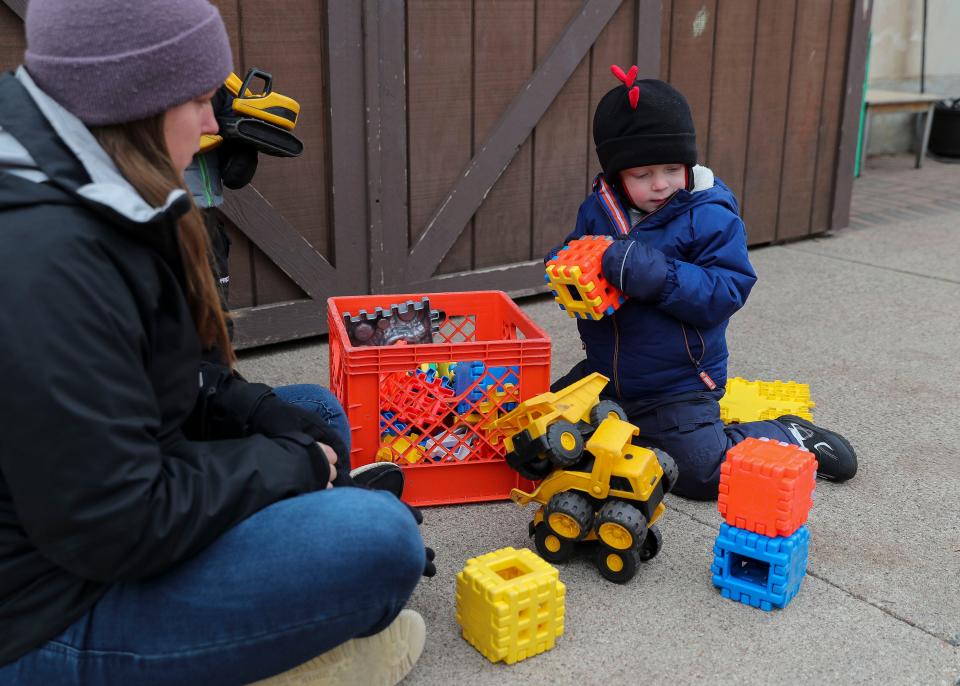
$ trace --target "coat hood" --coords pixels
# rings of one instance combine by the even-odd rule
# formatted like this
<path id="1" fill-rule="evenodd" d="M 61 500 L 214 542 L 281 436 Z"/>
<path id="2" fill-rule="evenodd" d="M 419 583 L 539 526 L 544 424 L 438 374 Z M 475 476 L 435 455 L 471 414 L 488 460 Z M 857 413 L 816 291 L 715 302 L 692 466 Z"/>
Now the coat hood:
<path id="1" fill-rule="evenodd" d="M 154 207 L 145 201 L 122 175 L 91 133 L 82 122 L 39 88 L 24 68 L 20 66 L 15 75 L 6 74 L 0 77 L 0 180 L 5 173 L 15 177 L 22 183 L 0 184 L 0 210 L 12 205 L 19 206 L 30 201 L 35 191 L 37 201 L 50 199 L 50 185 L 66 192 L 80 203 L 107 213 L 134 225 L 166 223 L 183 215 L 190 207 L 189 197 L 183 189 L 172 189 L 162 207 Z M 28 199 L 24 197 L 23 180 L 35 185 Z"/>

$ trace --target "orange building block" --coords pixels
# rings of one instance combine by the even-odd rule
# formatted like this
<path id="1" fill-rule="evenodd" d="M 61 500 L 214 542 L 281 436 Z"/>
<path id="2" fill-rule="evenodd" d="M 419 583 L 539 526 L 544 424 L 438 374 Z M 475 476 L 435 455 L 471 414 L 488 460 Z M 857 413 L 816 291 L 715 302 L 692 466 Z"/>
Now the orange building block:
<path id="1" fill-rule="evenodd" d="M 748 438 L 728 451 L 726 461 L 721 465 L 718 504 L 718 510 L 729 525 L 768 537 L 790 536 L 807 521 L 809 510 L 813 503 L 817 463 L 813 454 L 797 446 L 763 438 Z"/>
<path id="2" fill-rule="evenodd" d="M 602 256 L 613 240 L 608 236 L 589 235 L 570 241 L 546 266 L 546 278 L 556 302 L 572 317 L 597 320 L 616 311 L 625 300 L 621 291 L 610 284 L 602 274 L 601 263 Z"/>

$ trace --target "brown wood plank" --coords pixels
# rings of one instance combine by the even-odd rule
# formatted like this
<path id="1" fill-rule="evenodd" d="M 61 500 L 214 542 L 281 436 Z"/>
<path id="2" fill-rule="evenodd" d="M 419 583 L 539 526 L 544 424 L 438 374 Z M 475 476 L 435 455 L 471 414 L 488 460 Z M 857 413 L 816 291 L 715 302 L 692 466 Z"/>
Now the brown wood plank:
<path id="1" fill-rule="evenodd" d="M 22 63 L 23 55 L 26 45 L 23 22 L 19 14 L 7 4 L 0 3 L 0 72 L 12 70 Z"/>
<path id="2" fill-rule="evenodd" d="M 509 3 L 500 3 L 495 0 L 476 0 L 474 7 L 474 61 L 473 140 L 477 143 L 484 141 L 517 92 L 533 71 L 535 34 L 540 28 L 543 14 L 552 14 L 556 9 L 544 11 L 542 2 L 538 7 L 535 0 L 515 0 Z M 522 145 L 473 217 L 474 269 L 529 259 L 531 247 L 532 159 L 533 142 L 529 137 Z M 536 29 L 534 23 L 535 7 L 537 19 Z"/>
<path id="3" fill-rule="evenodd" d="M 661 47 L 660 80 L 669 81 L 671 68 L 672 48 L 672 33 L 674 0 L 663 0 L 662 4 L 661 19 Z"/>
<path id="4" fill-rule="evenodd" d="M 328 106 L 330 134 L 327 143 L 330 159 L 331 216 L 333 240 L 332 253 L 336 266 L 338 287 L 357 293 L 367 292 L 369 288 L 369 249 L 367 223 L 367 204 L 365 166 L 361 163 L 366 153 L 363 47 L 362 21 L 363 17 L 361 4 L 333 2 L 327 5 L 325 36 L 328 47 L 327 77 L 329 102 Z"/>
<path id="5" fill-rule="evenodd" d="M 840 141 L 837 158 L 836 179 L 834 186 L 834 200 L 831 221 L 831 228 L 839 228 L 847 226 L 849 222 L 857 141 L 864 82 L 869 31 L 872 14 L 873 3 L 863 3 L 853 0 L 851 4 L 851 25 L 849 36 L 840 133 Z"/>
<path id="6" fill-rule="evenodd" d="M 601 169 L 596 153 L 592 133 L 592 122 L 596 107 L 602 97 L 619 83 L 610 71 L 610 64 L 616 64 L 628 70 L 636 53 L 635 36 L 635 8 L 631 2 L 624 2 L 604 29 L 591 49 L 588 102 L 586 115 L 587 119 L 585 130 L 586 138 L 587 162 L 584 183 L 584 197 L 592 191 L 592 182 Z M 568 230 L 574 227 L 576 215 L 574 214 L 568 226 Z M 565 236 L 564 232 L 548 249 Z"/>
<path id="7" fill-rule="evenodd" d="M 589 74 L 590 58 L 588 53 L 582 60 L 553 103 L 537 125 L 533 135 L 534 155 L 532 212 L 533 220 L 532 251 L 528 254 L 517 252 L 514 258 L 538 259 L 563 239 L 574 226 L 578 208 L 582 200 L 583 171 L 587 165 L 589 148 L 584 145 L 584 134 L 589 131 Z M 539 0 L 537 7 L 536 56 L 538 65 L 546 58 L 548 51 L 560 36 L 564 28 L 583 4 L 578 0 Z"/>
<path id="8" fill-rule="evenodd" d="M 218 8 L 225 25 L 230 42 L 232 50 L 234 65 L 234 71 L 239 72 L 242 70 L 241 61 L 241 38 L 239 28 L 239 0 L 210 0 Z"/>
<path id="9" fill-rule="evenodd" d="M 819 129 L 817 162 L 810 222 L 811 233 L 820 233 L 830 229 L 830 219 L 833 202 L 833 189 L 836 177 L 837 154 L 843 97 L 844 76 L 846 67 L 847 41 L 849 34 L 852 0 L 833 0 L 830 22 L 827 62 L 823 85 L 822 105 Z"/>
<path id="10" fill-rule="evenodd" d="M 793 29 L 796 0 L 759 0 L 757 30 L 753 69 L 752 97 L 750 107 L 750 125 L 747 149 L 747 162 L 741 206 L 750 245 L 772 241 L 776 235 L 779 195 L 781 180 L 782 154 L 787 104 Z"/>
<path id="11" fill-rule="evenodd" d="M 323 21 L 324 13 L 313 0 L 288 0 L 280 12 L 272 5 L 253 0 L 239 0 L 243 71 L 254 66 L 274 75 L 274 90 L 295 98 L 301 106 L 301 114 L 295 132 L 304 143 L 305 151 L 301 157 L 292 159 L 261 155 L 253 185 L 275 207 L 281 208 L 285 218 L 316 250 L 325 255 L 329 254 L 328 231 L 329 220 L 326 137 L 326 103 L 323 95 L 325 62 Z M 258 258 L 256 262 L 256 290 L 259 304 L 288 300 L 299 296 L 299 289 L 282 276 L 282 272 L 271 268 Z"/>
<path id="12" fill-rule="evenodd" d="M 225 203 L 220 210 L 255 243 L 258 249 L 263 251 L 270 266 L 278 265 L 293 281 L 294 294 L 299 298 L 303 292 L 313 298 L 326 298 L 332 284 L 337 281 L 333 267 L 280 215 L 273 209 L 253 186 L 249 185 L 237 191 L 225 191 Z M 255 287 L 261 287 L 259 280 Z M 299 284 L 303 291 L 294 285 Z"/>
<path id="13" fill-rule="evenodd" d="M 538 259 L 462 273 L 443 275 L 427 280 L 418 280 L 407 285 L 409 292 L 452 292 L 496 289 L 505 291 L 513 297 L 523 296 L 546 292 L 548 288 L 543 279 L 544 270 L 543 261 Z"/>
<path id="14" fill-rule="evenodd" d="M 620 4 L 620 0 L 587 0 L 551 51 L 550 55 L 530 78 L 497 123 L 488 139 L 477 146 L 478 151 L 447 194 L 438 211 L 430 219 L 425 230 L 414 246 L 408 262 L 408 273 L 432 269 L 442 261 L 465 224 L 476 211 L 491 188 L 589 49 Z"/>
<path id="15" fill-rule="evenodd" d="M 319 335 L 327 332 L 326 303 L 309 300 L 297 300 L 240 310 L 233 313 L 235 326 L 234 345 L 236 349 L 245 349 Z"/>
<path id="16" fill-rule="evenodd" d="M 651 78 L 660 78 L 661 69 L 663 3 L 659 0 L 636 0 L 636 63 L 639 69 L 638 78 L 644 79 Z"/>
<path id="17" fill-rule="evenodd" d="M 402 290 L 406 275 L 405 260 L 409 249 L 407 104 L 406 55 L 407 29 L 403 3 L 370 1 L 364 4 L 364 30 L 367 157 L 367 207 L 369 218 L 369 234 L 370 288 L 374 293 Z"/>
<path id="18" fill-rule="evenodd" d="M 698 159 L 707 162 L 706 152 L 709 144 L 714 38 L 717 8 L 716 0 L 674 0 L 671 33 L 671 58 L 670 83 L 685 96 L 691 108 L 697 137 Z"/>
<path id="19" fill-rule="evenodd" d="M 719 4 L 718 9 L 714 55 L 713 100 L 707 158 L 712 169 L 731 189 L 738 199 L 742 195 L 749 128 L 750 104 L 757 12 L 757 0 L 741 0 L 737 2 Z"/>
<path id="20" fill-rule="evenodd" d="M 407 53 L 409 169 L 409 205 L 410 241 L 413 245 L 423 234 L 428 222 L 446 198 L 449 189 L 471 157 L 472 120 L 472 73 L 473 33 L 471 3 L 462 2 L 450 3 L 443 0 L 410 0 L 407 4 Z M 445 254 L 438 271 L 446 272 L 470 269 L 472 261 L 472 227 L 468 227 Z M 435 264 L 414 264 L 409 270 L 411 277 L 424 277 L 434 271 Z M 457 226 L 458 230 L 468 223 L 469 215 Z"/>
<path id="21" fill-rule="evenodd" d="M 783 165 L 776 240 L 791 240 L 808 234 L 816 170 L 817 142 L 829 32 L 825 30 L 830 20 L 830 0 L 807 0 L 798 4 L 792 60 Z"/>

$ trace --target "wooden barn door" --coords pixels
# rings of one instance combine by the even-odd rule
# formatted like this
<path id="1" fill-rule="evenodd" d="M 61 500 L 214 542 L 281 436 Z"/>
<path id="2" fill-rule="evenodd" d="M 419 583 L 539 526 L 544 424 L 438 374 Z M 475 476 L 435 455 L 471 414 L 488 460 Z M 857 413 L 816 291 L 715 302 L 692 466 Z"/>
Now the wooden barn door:
<path id="1" fill-rule="evenodd" d="M 608 70 L 611 63 L 640 65 L 642 74 L 654 76 L 659 72 L 660 2 L 643 0 L 531 0 L 455 2 L 440 0 L 369 0 L 364 4 L 366 36 L 371 289 L 375 292 L 419 292 L 496 288 L 522 293 L 542 288 L 542 255 L 569 232 L 597 167 L 591 137 L 592 108 L 600 96 L 617 83 Z"/>

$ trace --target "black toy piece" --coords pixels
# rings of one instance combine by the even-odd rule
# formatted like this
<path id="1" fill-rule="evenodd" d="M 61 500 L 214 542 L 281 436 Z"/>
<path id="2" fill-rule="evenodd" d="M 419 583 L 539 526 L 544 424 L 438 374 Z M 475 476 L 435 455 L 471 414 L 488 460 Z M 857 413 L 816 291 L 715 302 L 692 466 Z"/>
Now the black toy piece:
<path id="1" fill-rule="evenodd" d="M 351 345 L 356 346 L 381 346 L 392 345 L 402 341 L 408 344 L 433 344 L 433 334 L 437 329 L 440 313 L 430 309 L 429 298 L 424 296 L 419 303 L 409 300 L 403 303 L 393 303 L 388 308 L 376 307 L 372 313 L 361 309 L 356 317 L 347 312 L 342 315 Z"/>

